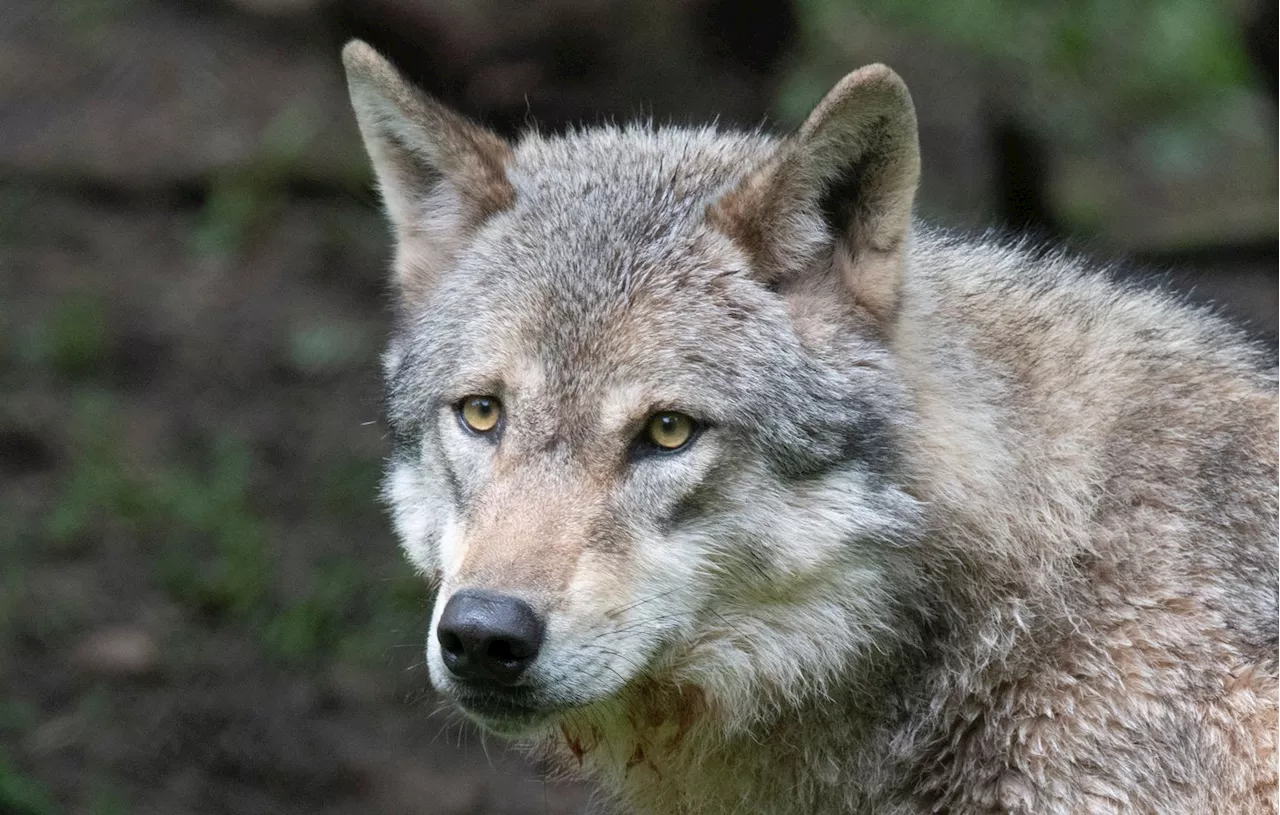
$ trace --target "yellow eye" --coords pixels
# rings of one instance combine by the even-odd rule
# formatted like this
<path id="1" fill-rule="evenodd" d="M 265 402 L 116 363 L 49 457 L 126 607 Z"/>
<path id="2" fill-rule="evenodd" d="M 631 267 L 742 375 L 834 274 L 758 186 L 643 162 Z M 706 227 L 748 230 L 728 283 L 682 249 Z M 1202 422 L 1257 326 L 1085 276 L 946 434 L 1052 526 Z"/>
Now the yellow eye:
<path id="1" fill-rule="evenodd" d="M 496 398 L 488 396 L 471 396 L 463 399 L 458 406 L 459 415 L 467 428 L 478 433 L 488 433 L 495 429 L 501 418 L 502 413 L 501 404 Z"/>
<path id="2" fill-rule="evenodd" d="M 667 411 L 655 414 L 649 419 L 646 429 L 646 438 L 649 443 L 664 450 L 676 450 L 686 445 L 693 437 L 696 427 L 694 420 L 685 414 Z"/>

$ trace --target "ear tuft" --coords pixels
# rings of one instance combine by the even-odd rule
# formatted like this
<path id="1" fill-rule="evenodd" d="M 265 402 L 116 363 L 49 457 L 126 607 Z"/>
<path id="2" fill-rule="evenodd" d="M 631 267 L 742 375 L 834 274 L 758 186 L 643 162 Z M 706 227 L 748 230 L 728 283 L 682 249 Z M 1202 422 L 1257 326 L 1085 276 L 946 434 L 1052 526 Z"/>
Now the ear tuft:
<path id="1" fill-rule="evenodd" d="M 876 63 L 847 75 L 823 98 L 795 136 L 770 160 L 717 202 L 709 213 L 711 222 L 737 240 L 754 260 L 756 277 L 771 285 L 810 272 L 828 256 L 859 303 L 878 319 L 887 319 L 894 311 L 909 242 L 912 206 L 920 170 L 916 117 L 908 90 L 899 76 L 885 66 Z M 815 232 L 826 249 L 815 254 Z"/>
<path id="2" fill-rule="evenodd" d="M 386 65 L 385 61 L 373 48 L 363 41 L 358 39 L 352 39 L 342 48 L 342 60 L 349 75 L 365 75 L 375 73 Z"/>

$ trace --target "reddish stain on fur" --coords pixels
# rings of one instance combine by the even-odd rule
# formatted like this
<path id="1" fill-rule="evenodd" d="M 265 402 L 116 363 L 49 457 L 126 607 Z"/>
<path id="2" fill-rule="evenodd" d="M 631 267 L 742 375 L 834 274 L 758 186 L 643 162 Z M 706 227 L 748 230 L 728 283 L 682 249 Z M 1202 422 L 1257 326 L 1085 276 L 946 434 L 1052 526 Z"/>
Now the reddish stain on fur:
<path id="1" fill-rule="evenodd" d="M 668 741 L 668 749 L 673 749 L 679 746 L 686 735 L 697 721 L 707 710 L 705 694 L 699 686 L 687 685 L 679 689 L 674 710 L 674 718 L 676 725 L 676 732 Z"/>
<path id="2" fill-rule="evenodd" d="M 628 773 L 636 766 L 645 762 L 645 754 L 641 744 L 636 744 L 632 754 L 626 765 L 626 770 Z"/>
<path id="3" fill-rule="evenodd" d="M 561 725 L 561 730 L 569 750 L 574 756 L 579 766 L 582 766 L 584 757 L 586 750 L 583 746 L 580 738 L 572 734 L 565 725 Z"/>
<path id="4" fill-rule="evenodd" d="M 676 709 L 676 715 L 678 727 L 681 734 L 685 733 L 706 710 L 706 699 L 705 694 L 699 686 L 687 685 L 680 689 L 680 702 Z"/>
<path id="5" fill-rule="evenodd" d="M 639 737 L 651 748 L 658 746 L 664 751 L 672 752 L 679 747 L 690 730 L 708 711 L 705 693 L 696 685 L 665 686 L 652 681 L 638 689 L 628 718 L 639 733 Z M 659 740 L 658 731 L 668 725 L 674 725 L 674 732 L 669 731 Z M 652 761 L 645 762 L 652 767 Z"/>

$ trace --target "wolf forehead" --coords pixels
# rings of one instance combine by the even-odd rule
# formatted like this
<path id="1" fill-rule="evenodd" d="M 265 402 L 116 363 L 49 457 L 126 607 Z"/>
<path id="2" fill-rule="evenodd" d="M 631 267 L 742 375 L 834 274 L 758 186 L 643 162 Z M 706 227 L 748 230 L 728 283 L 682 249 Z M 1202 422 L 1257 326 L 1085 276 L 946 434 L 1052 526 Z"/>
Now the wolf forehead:
<path id="1" fill-rule="evenodd" d="M 528 133 L 515 147 L 507 176 L 515 192 L 513 212 L 525 215 L 556 239 L 592 238 L 590 246 L 575 242 L 576 248 L 616 249 L 647 246 L 670 251 L 670 243 L 704 220 L 706 206 L 771 152 L 776 140 L 762 133 L 721 132 L 712 127 L 688 128 L 633 125 L 576 129 L 556 138 Z"/>
<path id="2" fill-rule="evenodd" d="M 688 300 L 701 292 L 727 307 L 733 293 L 748 294 L 752 287 L 733 287 L 727 273 L 742 272 L 746 261 L 706 226 L 707 207 L 766 154 L 771 140 L 762 135 L 725 134 L 706 128 L 696 130 L 631 126 L 574 131 L 558 138 L 529 134 L 516 145 L 505 175 L 513 193 L 509 207 L 488 217 L 458 256 L 454 282 L 485 288 L 502 300 L 538 300 L 537 306 L 574 318 L 567 325 L 578 326 L 585 317 L 606 323 L 626 313 L 642 312 L 648 298 L 661 302 L 676 296 Z"/>
<path id="3" fill-rule="evenodd" d="M 515 148 L 505 172 L 513 193 L 506 208 L 486 217 L 428 291 L 407 306 L 395 334 L 389 372 L 408 376 L 405 366 L 422 367 L 437 382 L 467 370 L 497 378 L 503 365 L 536 364 L 539 376 L 557 380 L 630 380 L 650 374 L 678 385 L 681 375 L 734 376 L 708 354 L 717 346 L 748 344 L 762 334 L 786 329 L 780 309 L 745 272 L 746 261 L 729 240 L 707 226 L 706 208 L 766 152 L 771 140 L 762 135 L 719 133 L 715 131 L 632 126 L 576 131 L 560 137 L 526 136 Z"/>

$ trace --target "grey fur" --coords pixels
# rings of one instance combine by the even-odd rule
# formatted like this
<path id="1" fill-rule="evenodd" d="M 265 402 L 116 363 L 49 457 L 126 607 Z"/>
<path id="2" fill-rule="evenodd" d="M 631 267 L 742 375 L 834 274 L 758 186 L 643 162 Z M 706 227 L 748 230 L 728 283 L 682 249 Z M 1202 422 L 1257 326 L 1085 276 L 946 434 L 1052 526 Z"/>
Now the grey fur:
<path id="1" fill-rule="evenodd" d="M 882 67 L 862 69 L 837 87 L 795 138 L 643 126 L 595 128 L 503 146 L 411 89 L 369 47 L 353 42 L 344 54 L 364 137 L 395 206 L 399 316 L 386 358 L 390 421 L 398 443 L 385 490 L 407 555 L 447 595 L 467 586 L 515 592 L 548 618 L 547 642 L 513 708 L 469 698 L 451 683 L 428 636 L 428 664 L 435 683 L 488 728 L 517 736 L 599 782 L 627 809 L 655 813 L 1275 812 L 1277 804 L 1277 401 L 1275 373 L 1229 323 L 1165 294 L 1120 285 L 1068 255 L 954 236 L 908 221 L 918 166 L 911 104 L 899 79 Z M 681 454 L 632 456 L 638 420 L 658 409 L 679 409 L 706 422 L 707 430 Z M 462 432 L 450 405 L 477 392 L 502 398 L 506 422 L 496 442 Z"/>

